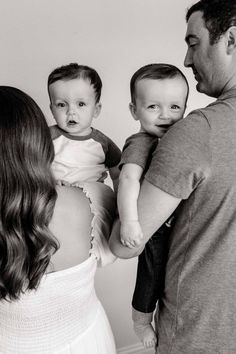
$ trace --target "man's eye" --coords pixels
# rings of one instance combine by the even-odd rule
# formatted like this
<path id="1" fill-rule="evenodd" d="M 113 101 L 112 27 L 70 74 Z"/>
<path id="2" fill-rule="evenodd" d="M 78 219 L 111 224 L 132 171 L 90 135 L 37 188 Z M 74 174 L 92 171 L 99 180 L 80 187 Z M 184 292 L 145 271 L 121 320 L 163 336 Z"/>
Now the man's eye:
<path id="1" fill-rule="evenodd" d="M 85 106 L 85 103 L 84 102 L 80 102 L 79 101 L 78 106 L 81 107 Z"/>

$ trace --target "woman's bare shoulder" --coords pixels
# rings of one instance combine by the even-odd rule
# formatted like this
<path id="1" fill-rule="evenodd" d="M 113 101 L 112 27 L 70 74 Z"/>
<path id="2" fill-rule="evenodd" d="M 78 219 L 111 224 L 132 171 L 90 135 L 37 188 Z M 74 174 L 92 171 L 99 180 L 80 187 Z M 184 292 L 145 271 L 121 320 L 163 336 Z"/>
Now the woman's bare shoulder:
<path id="1" fill-rule="evenodd" d="M 79 230 L 83 229 L 85 232 L 86 228 L 89 231 L 91 227 L 92 215 L 88 199 L 81 189 L 76 187 L 64 187 L 58 186 L 57 191 L 58 197 L 56 202 L 51 224 L 52 228 L 56 228 L 58 232 L 58 226 L 61 227 L 61 230 L 70 230 L 72 231 L 77 229 Z"/>

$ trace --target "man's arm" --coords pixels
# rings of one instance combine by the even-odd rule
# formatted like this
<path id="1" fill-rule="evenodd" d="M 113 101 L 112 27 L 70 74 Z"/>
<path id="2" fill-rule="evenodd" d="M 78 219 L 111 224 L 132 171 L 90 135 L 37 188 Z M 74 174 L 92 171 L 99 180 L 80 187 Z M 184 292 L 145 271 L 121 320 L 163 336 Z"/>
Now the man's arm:
<path id="1" fill-rule="evenodd" d="M 142 251 L 147 241 L 160 226 L 164 223 L 177 207 L 180 203 L 181 199 L 175 197 L 167 193 L 156 187 L 150 183 L 148 181 L 144 180 L 141 187 L 139 196 L 138 201 L 138 210 L 139 220 L 143 233 L 144 237 L 141 243 L 138 247 L 130 248 L 125 247 L 121 244 L 120 240 L 119 231 L 120 228 L 119 221 L 116 221 L 113 228 L 109 244 L 112 252 L 117 256 L 121 258 L 131 258 L 139 255 Z"/>

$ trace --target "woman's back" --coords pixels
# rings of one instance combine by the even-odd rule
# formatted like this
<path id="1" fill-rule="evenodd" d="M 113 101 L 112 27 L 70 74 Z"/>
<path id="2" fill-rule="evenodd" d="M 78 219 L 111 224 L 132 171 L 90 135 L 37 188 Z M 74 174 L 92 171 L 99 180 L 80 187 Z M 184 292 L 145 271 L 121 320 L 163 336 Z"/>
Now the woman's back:
<path id="1" fill-rule="evenodd" d="M 56 253 L 52 256 L 50 265 L 47 272 L 62 270 L 79 264 L 88 258 L 91 245 L 91 230 L 92 214 L 90 208 L 88 199 L 80 188 L 64 187 L 57 186 L 57 191 L 58 197 L 56 202 L 52 219 L 49 225 L 49 228 L 59 241 L 60 247 Z"/>

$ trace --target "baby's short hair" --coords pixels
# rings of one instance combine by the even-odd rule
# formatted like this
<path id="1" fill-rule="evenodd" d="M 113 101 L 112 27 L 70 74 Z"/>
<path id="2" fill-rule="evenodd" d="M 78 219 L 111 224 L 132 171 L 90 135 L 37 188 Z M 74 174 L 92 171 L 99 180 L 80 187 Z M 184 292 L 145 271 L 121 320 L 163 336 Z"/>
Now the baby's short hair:
<path id="1" fill-rule="evenodd" d="M 180 69 L 179 69 L 175 66 L 170 64 L 160 63 L 152 63 L 154 64 L 149 64 L 142 67 L 135 72 L 132 77 L 130 83 L 131 102 L 135 104 L 135 87 L 137 82 L 143 79 L 148 79 L 161 80 L 170 78 L 170 79 L 175 77 L 177 76 L 181 76 L 186 83 L 187 87 L 187 93 L 186 102 L 187 102 L 189 91 L 189 85 L 187 80 L 185 76 Z"/>
<path id="2" fill-rule="evenodd" d="M 96 71 L 96 70 L 90 67 L 84 65 L 80 65 L 76 63 L 70 63 L 70 64 L 59 67 L 53 70 L 50 74 L 48 78 L 48 90 L 49 96 L 50 98 L 49 86 L 53 83 L 60 80 L 72 80 L 77 78 L 81 78 L 85 80 L 89 80 L 95 91 L 96 103 L 100 101 L 102 86 L 102 82 L 100 77 Z"/>

